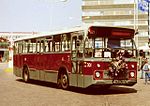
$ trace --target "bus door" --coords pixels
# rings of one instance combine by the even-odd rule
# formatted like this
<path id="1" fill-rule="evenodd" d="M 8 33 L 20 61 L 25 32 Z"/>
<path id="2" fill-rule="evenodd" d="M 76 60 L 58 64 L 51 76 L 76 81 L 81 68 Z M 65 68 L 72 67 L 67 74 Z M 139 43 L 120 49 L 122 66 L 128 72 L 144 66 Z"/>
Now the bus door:
<path id="1" fill-rule="evenodd" d="M 73 37 L 72 38 L 72 74 L 70 78 L 71 81 L 70 82 L 72 86 L 84 87 L 83 86 L 83 82 L 84 84 L 83 79 L 82 70 L 79 68 L 81 68 L 80 66 L 82 62 L 83 56 L 83 46 L 82 42 L 83 42 L 82 40 L 83 36 L 75 36 Z"/>

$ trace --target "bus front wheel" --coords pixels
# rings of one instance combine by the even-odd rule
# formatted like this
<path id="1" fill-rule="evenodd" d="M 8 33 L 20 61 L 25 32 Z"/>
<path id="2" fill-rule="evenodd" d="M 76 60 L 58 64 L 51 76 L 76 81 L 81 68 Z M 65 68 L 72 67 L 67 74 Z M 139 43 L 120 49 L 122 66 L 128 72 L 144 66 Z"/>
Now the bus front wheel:
<path id="1" fill-rule="evenodd" d="M 69 86 L 69 82 L 68 75 L 66 73 L 62 72 L 60 78 L 60 84 L 62 89 L 67 89 Z"/>

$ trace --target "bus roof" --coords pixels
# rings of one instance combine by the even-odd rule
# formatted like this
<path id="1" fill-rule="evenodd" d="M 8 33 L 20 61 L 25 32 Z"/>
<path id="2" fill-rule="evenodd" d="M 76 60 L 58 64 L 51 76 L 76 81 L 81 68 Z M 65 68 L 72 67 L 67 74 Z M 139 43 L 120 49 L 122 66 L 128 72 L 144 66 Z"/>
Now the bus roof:
<path id="1" fill-rule="evenodd" d="M 38 34 L 34 34 L 33 36 L 26 36 L 19 38 L 13 41 L 18 41 L 30 39 L 35 38 L 39 38 L 48 36 L 57 35 L 65 33 L 68 33 L 77 31 L 84 30 L 84 28 L 82 27 L 73 27 L 75 28 L 70 28 L 57 31 L 46 32 L 42 32 Z"/>
<path id="2" fill-rule="evenodd" d="M 128 28 L 119 27 L 109 26 L 102 26 L 95 24 L 86 24 L 86 25 L 74 27 L 72 28 L 67 28 L 62 30 L 49 32 L 42 32 L 38 34 L 34 34 L 33 36 L 26 36 L 19 38 L 13 41 L 16 41 L 14 42 L 18 41 L 25 40 L 29 39 L 38 38 L 49 36 L 63 34 L 73 32 L 84 30 L 87 30 L 88 31 L 90 27 L 96 27 L 107 28 L 111 29 L 109 28 L 119 29 L 126 30 L 124 29 L 133 30 L 134 33 L 134 29 Z"/>

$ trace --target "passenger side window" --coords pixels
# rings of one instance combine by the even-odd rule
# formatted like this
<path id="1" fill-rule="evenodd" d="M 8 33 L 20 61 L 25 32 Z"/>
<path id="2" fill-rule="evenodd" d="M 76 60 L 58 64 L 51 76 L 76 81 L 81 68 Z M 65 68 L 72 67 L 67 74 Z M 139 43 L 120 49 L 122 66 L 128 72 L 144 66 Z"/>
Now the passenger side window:
<path id="1" fill-rule="evenodd" d="M 40 47 L 40 41 L 37 41 L 36 46 L 37 44 L 36 49 L 37 53 L 40 53 L 40 49 L 41 45 Z"/>
<path id="2" fill-rule="evenodd" d="M 41 52 L 45 52 L 45 47 L 44 40 L 42 40 L 40 44 L 41 46 L 40 45 L 41 51 Z"/>
<path id="3" fill-rule="evenodd" d="M 48 52 L 52 52 L 53 50 L 53 37 L 52 36 L 48 36 L 47 38 L 46 36 L 45 45 L 45 51 Z"/>

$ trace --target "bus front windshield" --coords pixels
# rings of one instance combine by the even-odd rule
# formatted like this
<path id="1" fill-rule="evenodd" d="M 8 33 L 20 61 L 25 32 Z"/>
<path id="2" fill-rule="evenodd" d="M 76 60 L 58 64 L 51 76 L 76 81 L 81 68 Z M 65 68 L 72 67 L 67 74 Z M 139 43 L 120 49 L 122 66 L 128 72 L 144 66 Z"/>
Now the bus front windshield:
<path id="1" fill-rule="evenodd" d="M 84 52 L 85 50 L 84 54 L 85 52 L 85 58 L 94 57 L 106 58 L 110 57 L 111 58 L 115 58 L 115 56 L 118 51 L 121 52 L 122 56 L 123 54 L 125 58 L 129 58 L 136 57 L 136 49 L 135 44 L 133 39 L 115 39 L 100 37 L 92 37 L 94 38 L 90 37 L 91 38 L 87 37 L 87 39 L 86 39 L 84 44 L 85 44 L 84 48 L 85 46 Z"/>

